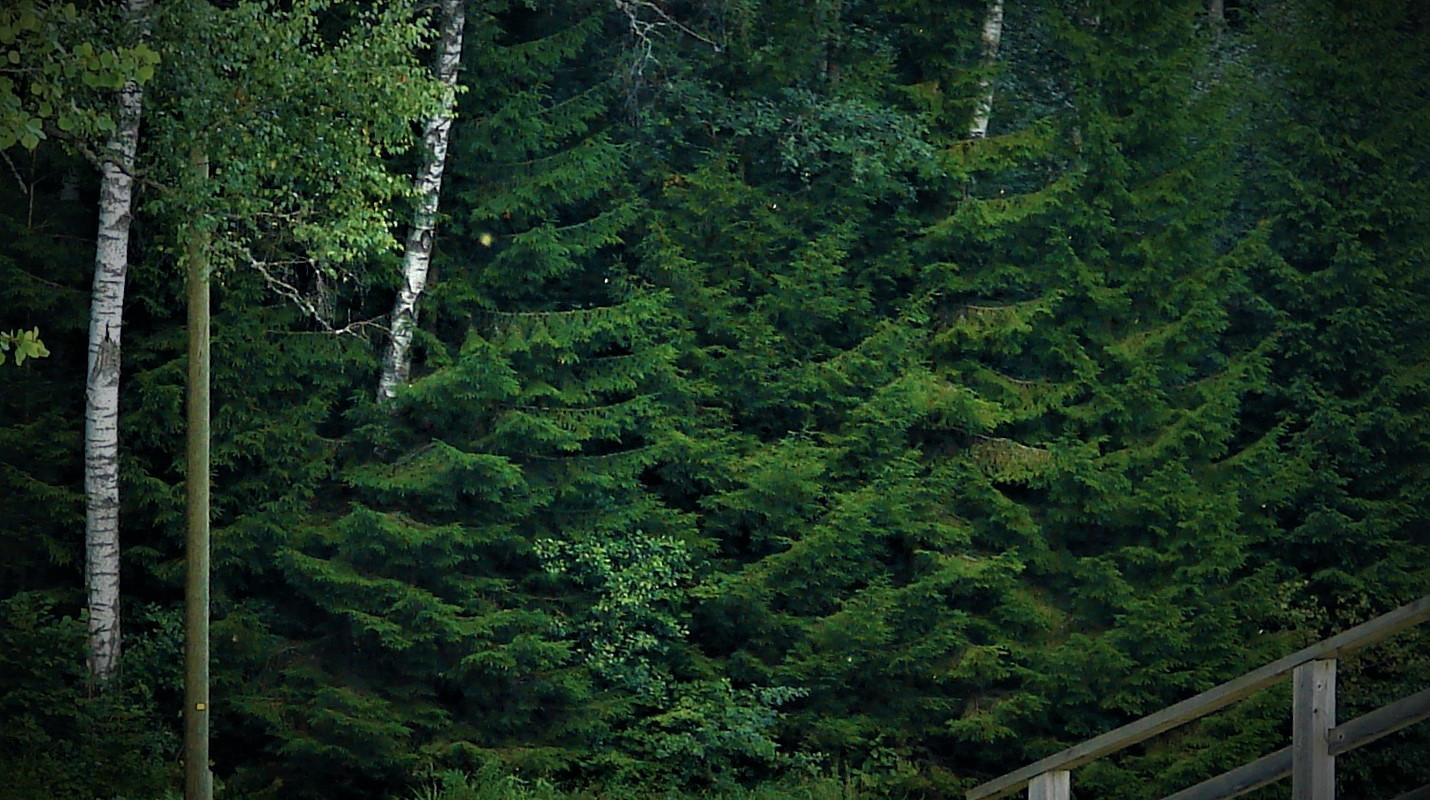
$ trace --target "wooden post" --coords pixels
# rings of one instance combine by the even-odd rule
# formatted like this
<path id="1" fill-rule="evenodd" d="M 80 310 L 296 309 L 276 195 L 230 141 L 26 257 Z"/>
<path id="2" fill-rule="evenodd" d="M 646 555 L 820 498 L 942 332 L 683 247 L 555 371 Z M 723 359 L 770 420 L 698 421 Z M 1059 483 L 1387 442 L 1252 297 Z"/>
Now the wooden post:
<path id="1" fill-rule="evenodd" d="M 1064 770 L 1055 770 L 1040 774 L 1029 781 L 1028 788 L 1028 800 L 1070 800 L 1070 771 Z"/>
<path id="2" fill-rule="evenodd" d="M 1329 732 L 1335 725 L 1336 659 L 1331 658 L 1313 660 L 1296 667 L 1293 673 L 1293 735 L 1292 800 L 1335 800 L 1334 758 L 1331 754 Z"/>
<path id="3" fill-rule="evenodd" d="M 187 409 L 185 639 L 184 724 L 185 800 L 213 800 L 212 776 L 209 770 L 209 512 L 210 474 L 209 447 L 210 425 L 210 283 L 207 232 L 194 225 L 186 232 L 188 353 Z M 196 148 L 190 159 L 197 181 L 208 179 L 208 156 Z"/>

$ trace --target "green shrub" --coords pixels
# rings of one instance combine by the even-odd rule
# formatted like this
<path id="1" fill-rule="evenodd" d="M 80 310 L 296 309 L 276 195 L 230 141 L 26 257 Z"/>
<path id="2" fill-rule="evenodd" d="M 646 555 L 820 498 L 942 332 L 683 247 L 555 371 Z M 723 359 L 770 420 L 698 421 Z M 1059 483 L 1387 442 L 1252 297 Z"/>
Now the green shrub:
<path id="1" fill-rule="evenodd" d="M 179 662 L 176 619 L 171 616 L 135 614 L 136 628 L 147 625 L 149 632 L 131 633 L 120 676 L 105 693 L 91 690 L 85 668 L 85 626 L 82 620 L 56 613 L 54 599 L 31 591 L 0 601 L 0 756 L 0 800 L 32 800 L 36 798 L 90 800 L 96 797 L 157 798 L 176 783 L 178 733 L 159 714 L 156 694 L 173 688 Z"/>

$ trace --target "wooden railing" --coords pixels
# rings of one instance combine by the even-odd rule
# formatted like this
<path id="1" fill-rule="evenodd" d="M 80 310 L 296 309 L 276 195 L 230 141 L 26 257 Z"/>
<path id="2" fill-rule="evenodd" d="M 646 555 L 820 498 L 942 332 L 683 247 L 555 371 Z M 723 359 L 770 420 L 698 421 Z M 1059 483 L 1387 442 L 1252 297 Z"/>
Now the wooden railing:
<path id="1" fill-rule="evenodd" d="M 1218 800 L 1235 797 L 1290 775 L 1293 783 L 1292 800 L 1335 800 L 1334 765 L 1335 757 L 1430 716 L 1430 689 L 1408 696 L 1341 725 L 1335 723 L 1336 666 L 1338 657 L 1373 644 L 1430 619 L 1430 595 L 1173 705 L 969 790 L 966 800 L 993 800 L 1027 787 L 1029 800 L 1070 800 L 1071 770 L 1215 712 L 1291 675 L 1293 683 L 1293 713 L 1291 746 L 1172 795 L 1163 800 Z M 1429 784 L 1396 800 L 1430 800 Z"/>

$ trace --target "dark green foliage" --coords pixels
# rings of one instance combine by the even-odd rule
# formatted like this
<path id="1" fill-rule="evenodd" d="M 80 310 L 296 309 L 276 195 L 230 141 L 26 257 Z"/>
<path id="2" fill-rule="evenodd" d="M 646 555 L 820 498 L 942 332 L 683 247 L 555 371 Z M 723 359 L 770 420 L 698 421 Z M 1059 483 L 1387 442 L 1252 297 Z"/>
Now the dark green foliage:
<path id="1" fill-rule="evenodd" d="M 1323 635 L 1423 595 L 1430 584 L 1430 497 L 1425 478 L 1430 459 L 1430 333 L 1430 272 L 1425 263 L 1430 234 L 1430 181 L 1423 138 L 1430 78 L 1424 69 L 1430 41 L 1430 20 L 1421 4 L 1371 1 L 1351 8 L 1318 2 L 1296 7 L 1257 31 L 1268 70 L 1258 116 L 1255 202 L 1266 213 L 1269 243 L 1279 258 L 1271 268 L 1254 273 L 1260 291 L 1277 309 L 1273 378 L 1253 424 L 1284 430 L 1284 458 L 1268 496 L 1277 524 L 1260 551 L 1289 578 L 1288 604 Z M 1346 758 L 1340 780 L 1347 791 L 1368 794 L 1410 790 L 1424 779 L 1430 735 L 1422 725 L 1362 754 Z M 1427 685 L 1424 633 L 1400 646 L 1370 652 L 1347 673 L 1351 705 L 1366 710 Z"/>
<path id="2" fill-rule="evenodd" d="M 1135 718 L 1424 593 L 1427 576 L 1427 364 L 1426 13 L 1407 0 L 1230 4 L 1227 27 L 1210 26 L 1197 2 L 1011 2 L 998 63 L 981 62 L 982 2 L 726 0 L 623 8 L 595 0 L 538 3 L 470 2 L 458 113 L 447 162 L 431 285 L 421 302 L 412 381 L 390 405 L 373 404 L 377 341 L 319 331 L 382 313 L 397 278 L 391 256 L 332 270 L 285 265 L 285 292 L 247 268 L 222 273 L 215 290 L 214 542 L 215 768 L 227 796 L 259 798 L 951 798 L 983 779 Z M 40 326 L 50 357 L 0 369 L 0 740 L 14 796 L 158 792 L 174 769 L 175 617 L 181 568 L 183 335 L 168 218 L 149 205 L 137 220 L 123 381 L 125 607 L 132 622 L 121 689 L 91 698 L 79 654 L 79 415 L 89 229 L 83 169 L 44 144 L 16 168 L 38 188 L 0 215 L 0 331 Z M 1078 797 L 1158 797 L 1286 744 L 1289 694 L 1283 686 L 1077 774 Z M 1341 664 L 1344 719 L 1424 687 L 1430 678 L 1423 634 L 1400 638 Z M 1340 760 L 1343 793 L 1393 797 L 1425 772 L 1423 726 Z M 988 139 L 965 138 L 981 78 L 994 78 L 996 100 Z M 294 246 L 247 227 L 258 250 L 278 258 Z"/>
<path id="3" fill-rule="evenodd" d="M 1267 406 L 1287 428 L 1286 492 L 1276 505 L 1283 534 L 1272 544 L 1278 558 L 1307 580 L 1301 602 L 1324 611 L 1330 628 L 1421 594 L 1426 584 L 1427 489 L 1423 479 L 1428 457 L 1426 360 L 1430 353 L 1425 301 L 1430 284 L 1425 265 L 1430 192 L 1423 149 L 1414 133 L 1425 123 L 1427 80 L 1422 62 L 1430 35 L 1423 10 L 1410 3 L 1378 2 L 1347 10 L 1309 3 L 1263 31 L 1267 59 L 1277 66 L 1266 90 L 1273 98 L 1258 121 L 1267 146 L 1261 153 L 1256 196 L 1268 215 L 1270 241 L 1281 261 L 1257 276 L 1279 311 L 1275 382 Z"/>
<path id="4" fill-rule="evenodd" d="M 4 505 L 0 523 L 0 598 L 22 591 L 44 590 L 71 582 L 78 591 L 82 552 L 71 536 L 84 525 L 84 506 L 80 480 L 83 416 L 83 366 L 77 374 L 73 365 L 85 361 L 88 297 L 80 287 L 87 277 L 93 254 L 82 238 L 93 233 L 80 203 L 81 192 L 90 190 L 81 165 L 52 153 L 37 153 L 24 161 L 25 192 L 6 187 L 0 206 L 0 280 L 4 299 L 0 301 L 0 330 L 39 328 L 52 356 L 18 365 L 9 360 L 0 379 L 0 496 Z"/>
<path id="5" fill-rule="evenodd" d="M 0 798 L 23 800 L 38 797 L 158 797 L 176 776 L 177 733 L 165 722 L 160 703 L 172 703 L 181 683 L 176 659 L 180 646 L 179 618 L 172 611 L 152 616 L 131 611 L 127 646 L 118 683 L 100 695 L 86 689 L 84 663 L 85 629 L 81 620 L 56 615 L 54 602 L 38 592 L 22 592 L 0 602 L 0 716 L 6 723 L 0 730 L 0 770 L 5 775 Z"/>

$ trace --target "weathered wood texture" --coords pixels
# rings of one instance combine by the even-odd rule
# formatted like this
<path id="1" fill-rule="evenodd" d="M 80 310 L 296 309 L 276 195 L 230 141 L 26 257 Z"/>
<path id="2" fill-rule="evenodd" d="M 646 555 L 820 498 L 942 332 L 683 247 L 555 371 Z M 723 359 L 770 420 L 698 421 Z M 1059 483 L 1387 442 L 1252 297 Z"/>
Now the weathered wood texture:
<path id="1" fill-rule="evenodd" d="M 1290 774 L 1292 766 L 1292 749 L 1287 747 L 1218 776 L 1168 796 L 1163 800 L 1223 800 L 1236 797 L 1280 780 Z"/>
<path id="2" fill-rule="evenodd" d="M 209 768 L 210 714 L 210 574 L 211 315 L 210 234 L 200 226 L 195 225 L 185 232 L 187 260 L 187 334 L 188 344 L 186 461 L 186 526 L 184 732 L 185 800 L 213 800 L 212 774 Z M 209 180 L 209 156 L 197 146 L 191 154 L 191 166 L 198 181 Z"/>
<path id="3" fill-rule="evenodd" d="M 1028 800 L 1070 800 L 1070 793 L 1071 779 L 1070 772 L 1065 770 L 1058 770 L 1036 776 L 1028 783 Z"/>
<path id="4" fill-rule="evenodd" d="M 1400 699 L 1331 729 L 1328 735 L 1331 756 L 1339 756 L 1430 717 L 1430 687 Z M 1291 747 L 1285 747 L 1242 766 L 1167 796 L 1162 800 L 1226 800 L 1273 783 L 1291 774 Z M 1415 791 L 1430 791 L 1429 786 Z M 1409 799 L 1414 793 L 1402 797 Z M 1422 800 L 1430 800 L 1429 794 Z"/>
<path id="5" fill-rule="evenodd" d="M 1293 676 L 1292 800 L 1335 800 L 1334 758 L 1330 753 L 1329 732 L 1335 726 L 1336 659 L 1318 659 L 1296 667 Z"/>
<path id="6" fill-rule="evenodd" d="M 967 792 L 967 800 L 983 800 L 1000 797 L 1016 791 L 1033 778 L 1046 772 L 1073 769 L 1221 709 L 1275 683 L 1299 666 L 1313 660 L 1334 658 L 1377 643 L 1401 631 L 1430 619 L 1430 596 L 1425 596 L 1407 605 L 1270 663 L 1258 669 L 1155 713 L 1079 744 L 978 786 Z"/>
<path id="7" fill-rule="evenodd" d="M 1417 693 L 1390 703 L 1331 730 L 1329 734 L 1330 752 L 1332 757 L 1360 747 L 1430 717 L 1430 687 Z"/>
<path id="8" fill-rule="evenodd" d="M 1401 699 L 1331 729 L 1328 734 L 1331 756 L 1337 756 L 1373 742 L 1384 736 L 1430 717 L 1430 688 Z M 1252 762 L 1168 796 L 1163 800 L 1225 800 L 1236 797 L 1289 776 L 1292 770 L 1292 747 L 1286 747 Z M 1396 800 L 1404 800 L 1417 795 L 1413 792 Z M 1418 800 L 1430 800 L 1429 794 Z M 1429 786 L 1418 791 L 1430 792 Z"/>

